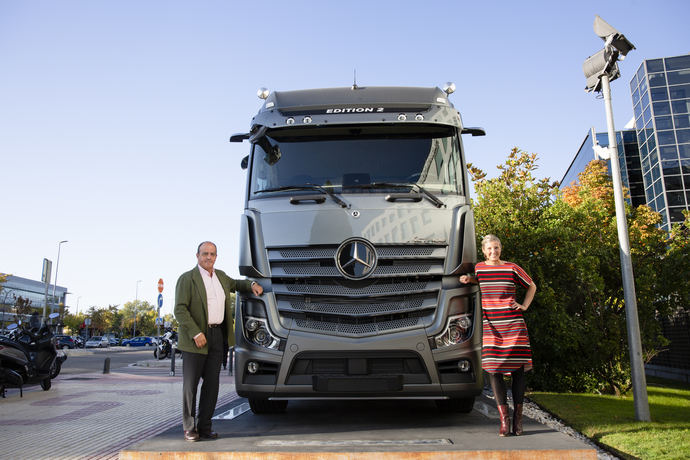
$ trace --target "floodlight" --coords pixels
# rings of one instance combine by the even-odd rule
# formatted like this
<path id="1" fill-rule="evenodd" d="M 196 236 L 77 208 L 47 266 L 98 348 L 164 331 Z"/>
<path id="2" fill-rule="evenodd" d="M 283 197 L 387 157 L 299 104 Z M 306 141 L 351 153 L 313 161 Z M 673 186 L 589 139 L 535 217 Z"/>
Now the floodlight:
<path id="1" fill-rule="evenodd" d="M 597 15 L 595 15 L 594 26 L 593 24 L 594 31 L 600 38 L 615 48 L 622 56 L 626 56 L 629 51 L 636 47 L 621 33 Z"/>
<path id="2" fill-rule="evenodd" d="M 601 91 L 601 76 L 605 74 L 609 76 L 609 81 L 613 81 L 620 76 L 619 68 L 616 62 L 616 54 L 605 48 L 586 59 L 583 64 L 583 71 L 586 78 L 586 86 L 585 90 L 588 92 L 594 91 L 598 92 Z"/>

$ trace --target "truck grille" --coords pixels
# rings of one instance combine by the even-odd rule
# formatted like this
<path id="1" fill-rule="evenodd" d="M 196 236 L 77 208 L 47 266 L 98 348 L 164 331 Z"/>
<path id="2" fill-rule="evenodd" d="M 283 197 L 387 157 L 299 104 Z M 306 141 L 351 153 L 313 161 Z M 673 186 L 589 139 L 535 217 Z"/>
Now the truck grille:
<path id="1" fill-rule="evenodd" d="M 341 275 L 335 264 L 336 246 L 268 248 L 273 290 L 276 297 L 278 309 L 284 325 L 296 329 L 343 336 L 362 336 L 379 334 L 420 327 L 425 323 L 424 318 L 432 316 L 436 309 L 447 249 L 444 245 L 381 245 L 375 247 L 378 258 L 377 269 L 365 280 L 349 280 Z"/>

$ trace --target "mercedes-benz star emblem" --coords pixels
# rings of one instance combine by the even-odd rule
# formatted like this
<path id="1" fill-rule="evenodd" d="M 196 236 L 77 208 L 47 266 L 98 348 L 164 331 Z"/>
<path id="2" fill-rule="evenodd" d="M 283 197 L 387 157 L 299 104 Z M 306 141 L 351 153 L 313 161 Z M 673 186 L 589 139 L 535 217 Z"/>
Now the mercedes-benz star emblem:
<path id="1" fill-rule="evenodd" d="M 377 262 L 376 252 L 372 244 L 363 239 L 353 238 L 342 243 L 338 249 L 335 256 L 335 262 L 338 269 L 345 278 L 356 280 L 363 279 L 369 276 L 375 270 Z"/>

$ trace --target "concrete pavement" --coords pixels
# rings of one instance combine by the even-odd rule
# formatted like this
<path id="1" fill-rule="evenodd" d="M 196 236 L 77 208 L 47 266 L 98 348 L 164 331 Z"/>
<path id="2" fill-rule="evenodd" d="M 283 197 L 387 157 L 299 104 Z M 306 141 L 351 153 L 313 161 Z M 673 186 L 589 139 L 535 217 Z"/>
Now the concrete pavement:
<path id="1" fill-rule="evenodd" d="M 0 400 L 0 458 L 43 459 L 117 459 L 121 450 L 133 444 L 152 437 L 181 424 L 181 400 L 182 390 L 181 367 L 175 377 L 169 377 L 164 367 L 161 372 L 156 373 L 157 369 L 136 374 L 122 373 L 104 374 L 100 373 L 58 376 L 49 391 L 42 391 L 39 385 L 25 388 L 24 397 L 20 399 L 18 390 L 8 390 L 8 397 Z M 237 398 L 232 377 L 222 374 L 219 405 L 225 405 Z"/>
<path id="2" fill-rule="evenodd" d="M 309 458 L 332 459 L 374 458 L 378 460 L 396 458 L 435 459 L 439 458 L 532 459 L 557 458 L 580 459 L 597 459 L 596 451 L 589 446 L 529 419 L 525 419 L 525 436 L 502 438 L 496 437 L 497 417 L 493 403 L 485 398 L 479 399 L 472 414 L 440 414 L 431 401 L 291 401 L 286 414 L 256 416 L 249 411 L 245 400 L 238 397 L 234 390 L 234 378 L 223 372 L 214 428 L 221 436 L 219 440 L 190 443 L 182 439 L 181 416 L 181 365 L 175 377 L 168 376 L 170 361 L 150 360 L 151 368 L 131 368 L 124 372 L 59 375 L 50 391 L 44 392 L 37 386 L 26 389 L 21 399 L 17 390 L 8 390 L 8 397 L 0 400 L 0 457 L 28 459 L 168 459 L 253 459 L 258 458 L 281 459 Z"/>

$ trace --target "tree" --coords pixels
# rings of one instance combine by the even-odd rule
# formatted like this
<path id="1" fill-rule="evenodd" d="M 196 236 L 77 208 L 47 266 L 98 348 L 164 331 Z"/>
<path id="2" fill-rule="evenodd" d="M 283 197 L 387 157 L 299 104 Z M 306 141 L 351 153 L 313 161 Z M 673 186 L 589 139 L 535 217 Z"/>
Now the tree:
<path id="1" fill-rule="evenodd" d="M 137 300 L 136 301 L 126 302 L 121 312 L 122 318 L 122 324 L 125 336 L 130 335 L 134 329 L 135 316 L 136 314 L 136 327 L 137 335 L 155 335 L 154 331 L 156 330 L 155 324 L 156 310 L 154 306 L 147 301 Z"/>
<path id="2" fill-rule="evenodd" d="M 91 323 L 89 327 L 91 331 L 91 335 L 102 335 L 103 333 L 108 331 L 108 326 L 109 326 L 107 310 L 102 308 L 98 308 L 93 306 L 88 309 L 87 313 L 87 317 L 91 318 Z"/>
<path id="3" fill-rule="evenodd" d="M 592 162 L 579 177 L 579 182 L 559 192 L 555 182 L 535 178 L 537 156 L 515 148 L 510 153 L 506 162 L 498 167 L 500 176 L 489 180 L 484 172 L 469 165 L 477 196 L 474 202 L 477 234 L 495 233 L 503 241 L 505 258 L 521 265 L 530 273 L 538 287 L 537 295 L 526 317 L 529 329 L 535 365 L 530 384 L 535 388 L 559 391 L 594 391 L 621 393 L 629 387 L 629 361 L 612 184 L 604 162 Z M 665 232 L 657 227 L 660 216 L 645 205 L 634 209 L 627 207 L 643 348 L 649 356 L 666 343 L 654 316 L 668 311 L 670 294 L 687 301 L 687 296 L 671 289 L 674 283 L 666 283 L 661 279 L 668 270 L 664 257 L 669 258 Z M 682 249 L 675 260 L 676 273 L 671 277 L 677 281 L 687 279 L 690 272 L 684 265 Z M 685 248 L 680 237 L 678 246 Z"/>
<path id="4" fill-rule="evenodd" d="M 32 301 L 31 299 L 25 298 L 21 296 L 17 296 L 15 300 L 14 308 L 17 315 L 27 315 L 33 313 L 33 308 L 31 307 Z"/>
<path id="5" fill-rule="evenodd" d="M 84 322 L 85 316 L 83 313 L 76 315 L 70 313 L 66 313 L 63 318 L 63 323 L 65 328 L 69 330 L 71 334 L 77 334 L 81 327 Z"/>

